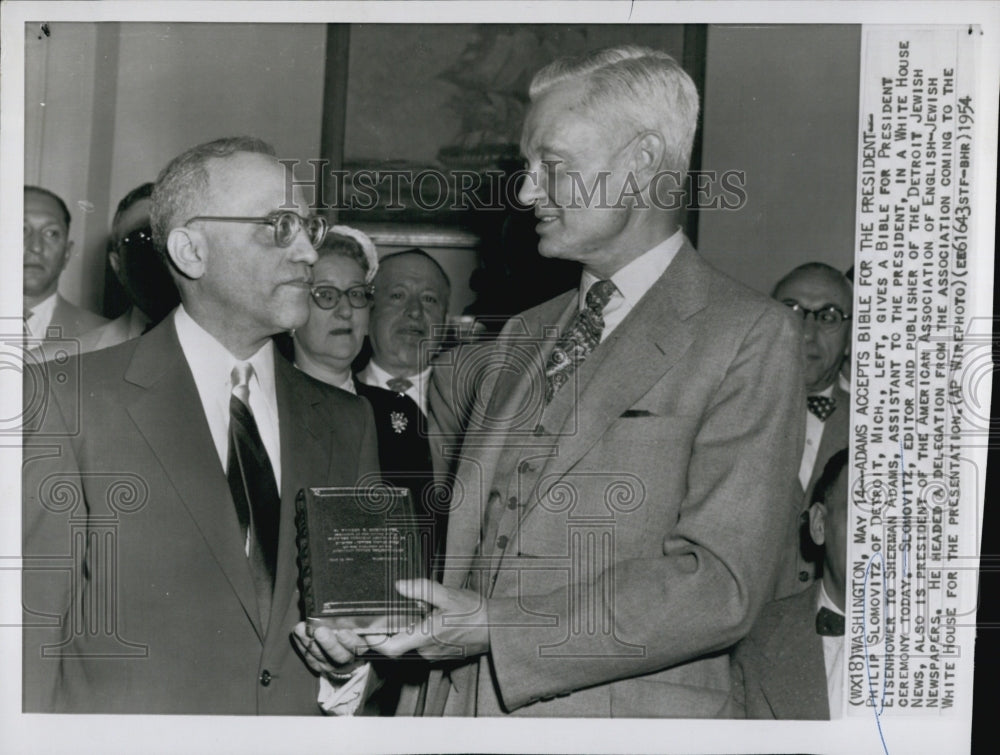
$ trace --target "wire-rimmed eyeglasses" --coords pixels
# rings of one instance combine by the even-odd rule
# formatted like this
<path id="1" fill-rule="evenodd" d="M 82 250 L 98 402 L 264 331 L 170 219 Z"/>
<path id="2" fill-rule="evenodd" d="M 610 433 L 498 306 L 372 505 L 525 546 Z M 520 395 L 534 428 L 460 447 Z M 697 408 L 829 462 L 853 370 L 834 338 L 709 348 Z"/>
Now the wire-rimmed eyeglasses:
<path id="1" fill-rule="evenodd" d="M 789 307 L 793 312 L 800 313 L 804 322 L 811 315 L 819 327 L 829 330 L 833 330 L 839 327 L 842 323 L 851 319 L 851 315 L 845 313 L 838 307 L 834 305 L 829 305 L 820 309 L 812 310 L 804 307 L 795 300 L 783 300 L 782 303 Z"/>
<path id="2" fill-rule="evenodd" d="M 314 249 L 318 249 L 325 237 L 328 225 L 326 219 L 320 216 L 312 216 L 305 218 L 292 211 L 277 211 L 263 217 L 221 216 L 196 216 L 189 219 L 184 226 L 196 221 L 229 222 L 263 224 L 272 226 L 275 246 L 282 248 L 290 246 L 300 229 L 304 229 L 310 242 Z"/>
<path id="3" fill-rule="evenodd" d="M 370 305 L 373 295 L 373 287 L 369 285 L 359 285 L 343 290 L 331 285 L 324 284 L 315 286 L 311 290 L 311 295 L 313 300 L 320 309 L 329 310 L 336 308 L 342 297 L 346 297 L 348 304 L 355 309 L 362 309 Z"/>

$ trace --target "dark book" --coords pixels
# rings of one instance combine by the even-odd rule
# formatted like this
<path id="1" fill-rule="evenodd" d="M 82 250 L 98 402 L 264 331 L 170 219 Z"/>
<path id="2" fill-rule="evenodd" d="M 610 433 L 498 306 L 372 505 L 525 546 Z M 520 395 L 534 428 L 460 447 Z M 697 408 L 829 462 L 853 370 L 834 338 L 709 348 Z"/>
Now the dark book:
<path id="1" fill-rule="evenodd" d="M 425 602 L 402 597 L 395 588 L 396 580 L 426 577 L 425 558 L 431 534 L 428 524 L 417 517 L 409 491 L 404 488 L 375 486 L 366 488 L 307 488 L 300 491 L 296 501 L 296 522 L 301 588 L 307 621 L 339 628 L 349 628 L 359 632 L 393 633 L 419 621 L 429 609 Z"/>

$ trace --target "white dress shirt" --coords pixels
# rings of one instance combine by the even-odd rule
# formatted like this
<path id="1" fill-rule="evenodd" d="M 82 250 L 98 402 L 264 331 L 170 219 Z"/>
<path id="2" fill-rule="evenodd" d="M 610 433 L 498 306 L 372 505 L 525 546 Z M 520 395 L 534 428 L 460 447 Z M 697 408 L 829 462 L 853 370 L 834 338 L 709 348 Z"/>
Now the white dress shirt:
<path id="1" fill-rule="evenodd" d="M 428 413 L 427 406 L 427 397 L 430 375 L 432 367 L 428 367 L 423 371 L 415 375 L 405 376 L 413 384 L 405 392 L 417 405 L 426 417 Z M 359 372 L 357 376 L 360 381 L 365 384 L 389 390 L 388 382 L 395 377 L 383 369 L 372 358 L 363 370 Z"/>
<path id="2" fill-rule="evenodd" d="M 807 490 L 813 472 L 822 438 L 825 425 L 826 424 L 806 408 L 806 424 L 805 441 L 802 458 L 800 464 L 799 477 L 803 490 Z M 831 397 L 834 389 L 832 384 L 824 390 L 810 395 Z"/>
<path id="3" fill-rule="evenodd" d="M 603 311 L 604 327 L 601 337 L 601 343 L 621 323 L 642 297 L 663 274 L 682 246 L 684 239 L 683 233 L 679 228 L 675 233 L 622 268 L 611 276 L 610 280 L 615 284 L 617 290 L 609 300 Z M 586 295 L 591 286 L 601 279 L 585 270 L 581 277 L 579 292 L 579 310 L 586 308 Z"/>
<path id="4" fill-rule="evenodd" d="M 830 716 L 831 720 L 842 716 L 844 697 L 844 652 L 845 636 L 827 636 L 823 635 L 822 639 Z M 821 580 L 817 596 L 817 613 L 820 608 L 824 607 L 839 615 L 843 615 L 829 597 Z"/>
<path id="5" fill-rule="evenodd" d="M 280 437 L 275 382 L 273 342 L 269 340 L 248 360 L 239 360 L 191 318 L 182 304 L 175 310 L 174 321 L 183 354 L 191 370 L 222 468 L 226 470 L 228 462 L 229 422 L 229 405 L 233 387 L 231 373 L 235 364 L 246 361 L 254 367 L 249 386 L 250 408 L 273 469 L 277 488 L 281 489 Z M 352 715 L 363 702 L 361 695 L 367 682 L 370 664 L 366 664 L 355 672 L 351 680 L 341 686 L 333 686 L 321 676 L 318 699 L 321 708 L 327 713 Z"/>
<path id="6" fill-rule="evenodd" d="M 174 321 L 180 345 L 193 376 L 222 469 L 227 470 L 230 414 L 229 408 L 233 385 L 231 377 L 232 369 L 237 363 L 248 362 L 254 367 L 249 386 L 249 404 L 274 473 L 277 489 L 281 491 L 280 435 L 275 384 L 273 343 L 269 340 L 248 360 L 239 360 L 211 335 L 193 320 L 181 304 L 174 313 Z"/>
<path id="7" fill-rule="evenodd" d="M 32 314 L 26 321 L 27 334 L 32 338 L 41 339 L 45 338 L 47 329 L 51 323 L 57 299 L 57 293 L 54 293 L 32 308 Z"/>

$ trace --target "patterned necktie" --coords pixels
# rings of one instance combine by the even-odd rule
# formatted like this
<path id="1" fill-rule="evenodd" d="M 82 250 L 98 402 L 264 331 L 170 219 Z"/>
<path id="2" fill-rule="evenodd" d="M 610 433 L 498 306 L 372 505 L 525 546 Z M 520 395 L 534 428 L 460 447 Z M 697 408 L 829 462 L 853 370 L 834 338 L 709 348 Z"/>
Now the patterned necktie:
<path id="1" fill-rule="evenodd" d="M 227 465 L 227 476 L 244 540 L 248 545 L 248 557 L 253 575 L 262 623 L 265 630 L 268 624 L 277 558 L 280 500 L 272 467 L 249 405 L 249 381 L 253 374 L 253 367 L 248 363 L 239 363 L 232 369 L 231 378 L 233 387 L 230 402 L 229 446 Z"/>
<path id="2" fill-rule="evenodd" d="M 599 343 L 604 327 L 603 310 L 617 289 L 611 280 L 599 280 L 592 285 L 586 295 L 584 308 L 580 310 L 565 332 L 556 344 L 548 360 L 545 371 L 546 379 L 546 403 L 550 402 L 556 393 L 567 381 L 569 377 Z"/>
<path id="3" fill-rule="evenodd" d="M 824 606 L 817 612 L 815 624 L 817 633 L 823 636 L 843 636 L 845 629 L 845 616 L 836 612 Z"/>
<path id="4" fill-rule="evenodd" d="M 807 396 L 807 406 L 809 411 L 818 418 L 821 422 L 825 422 L 828 417 L 832 414 L 836 407 L 836 400 L 831 397 L 816 395 Z"/>
<path id="5" fill-rule="evenodd" d="M 387 386 L 389 389 L 398 393 L 403 394 L 413 386 L 413 382 L 405 378 L 397 377 L 387 381 Z"/>

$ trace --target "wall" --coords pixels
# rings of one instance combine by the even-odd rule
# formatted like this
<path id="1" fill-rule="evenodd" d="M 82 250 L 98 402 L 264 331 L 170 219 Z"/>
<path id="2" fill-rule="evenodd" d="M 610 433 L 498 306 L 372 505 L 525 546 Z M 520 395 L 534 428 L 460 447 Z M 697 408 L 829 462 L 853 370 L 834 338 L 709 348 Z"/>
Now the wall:
<path id="1" fill-rule="evenodd" d="M 51 188 L 66 199 L 74 216 L 70 234 L 76 245 L 75 257 L 61 279 L 60 290 L 72 300 L 99 311 L 107 230 L 117 202 L 130 188 L 154 178 L 168 160 L 191 145 L 221 136 L 252 133 L 272 142 L 280 155 L 305 159 L 319 155 L 323 79 L 325 64 L 325 25 L 279 24 L 51 23 L 51 36 L 41 38 L 29 27 L 26 39 L 26 180 Z"/>
<path id="2" fill-rule="evenodd" d="M 66 198 L 72 212 L 76 255 L 63 277 L 60 290 L 71 299 L 96 309 L 100 306 L 106 232 L 115 203 L 132 187 L 155 176 L 168 159 L 194 143 L 227 134 L 254 133 L 274 142 L 279 154 L 307 158 L 319 155 L 326 32 L 323 24 L 128 24 L 52 23 L 50 38 L 29 25 L 26 36 L 26 180 L 47 186 Z M 746 171 L 748 202 L 739 212 L 702 211 L 699 220 L 699 247 L 717 266 L 764 292 L 782 273 L 806 260 L 824 260 L 842 269 L 852 262 L 860 28 L 856 26 L 710 26 L 708 32 L 702 169 Z M 431 45 L 427 27 L 353 26 L 346 152 L 352 158 L 433 160 L 438 146 L 456 135 L 460 122 L 442 106 L 451 86 L 432 76 L 422 83 L 409 74 L 395 82 L 393 100 L 376 83 L 401 75 L 399 60 L 410 61 L 410 53 L 439 61 L 441 49 L 460 50 L 470 40 L 471 27 L 451 27 L 447 45 Z M 682 26 L 638 27 L 605 26 L 588 32 L 587 47 L 616 42 L 627 32 L 670 50 L 680 51 Z M 426 125 L 429 117 L 441 118 L 437 126 Z M 412 126 L 429 141 L 417 141 Z"/>
<path id="3" fill-rule="evenodd" d="M 702 170 L 745 170 L 747 203 L 740 211 L 702 211 L 699 218 L 698 247 L 716 266 L 766 294 L 784 273 L 805 261 L 823 261 L 845 271 L 853 263 L 860 45 L 860 26 L 805 26 L 712 26 L 708 27 Z"/>
<path id="4" fill-rule="evenodd" d="M 91 140 L 94 115 L 95 78 L 98 43 L 97 24 L 52 24 L 47 38 L 34 23 L 26 25 L 25 48 L 25 183 L 40 185 L 53 191 L 63 198 L 71 212 L 70 238 L 74 243 L 74 255 L 62 277 L 60 289 L 71 300 L 96 308 L 100 291 L 95 285 L 99 279 L 92 273 L 96 270 L 103 272 L 101 260 L 104 252 L 87 246 L 88 232 L 106 216 L 107 197 L 93 197 L 90 192 L 89 180 L 91 163 L 102 156 L 91 154 Z"/>

